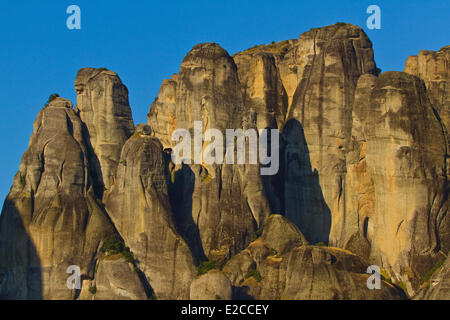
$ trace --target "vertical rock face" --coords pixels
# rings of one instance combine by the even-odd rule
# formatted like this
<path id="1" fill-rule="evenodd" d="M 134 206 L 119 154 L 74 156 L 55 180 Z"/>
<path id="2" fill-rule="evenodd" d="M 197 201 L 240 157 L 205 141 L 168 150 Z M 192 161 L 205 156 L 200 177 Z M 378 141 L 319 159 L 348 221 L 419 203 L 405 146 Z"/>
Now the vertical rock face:
<path id="1" fill-rule="evenodd" d="M 408 291 L 413 292 L 420 284 L 417 280 L 431 268 L 437 253 L 441 250 L 447 253 L 449 243 L 441 239 L 442 234 L 447 234 L 450 226 L 445 220 L 447 212 L 446 143 L 441 124 L 435 114 L 427 96 L 423 82 L 414 76 L 398 72 L 387 72 L 379 77 L 371 94 L 372 123 L 367 126 L 367 164 L 373 181 L 375 197 L 375 213 L 372 221 L 369 217 L 367 224 L 367 235 L 372 244 L 372 256 L 377 256 L 379 261 L 387 268 L 391 270 L 404 282 L 411 285 Z"/>
<path id="2" fill-rule="evenodd" d="M 124 146 L 117 173 L 116 182 L 105 196 L 105 202 L 106 208 L 118 231 L 134 254 L 138 261 L 138 266 L 145 274 L 156 295 L 160 299 L 187 299 L 189 295 L 189 286 L 195 272 L 194 261 L 188 246 L 178 233 L 175 227 L 171 206 L 169 202 L 162 146 L 158 140 L 148 135 L 150 130 L 140 126 L 134 136 L 130 138 Z"/>
<path id="3" fill-rule="evenodd" d="M 238 68 L 238 72 L 242 90 L 245 107 L 254 111 L 257 117 L 256 126 L 258 129 L 273 128 L 280 128 L 283 126 L 287 109 L 288 97 L 281 80 L 274 56 L 268 53 L 262 52 L 258 52 L 254 54 L 250 52 L 246 53 L 245 52 L 233 56 Z"/>
<path id="4" fill-rule="evenodd" d="M 38 114 L 30 142 L 0 216 L 0 298 L 33 299 L 144 299 L 154 294 L 159 299 L 215 298 L 302 299 L 404 299 L 402 288 L 411 297 L 422 299 L 448 298 L 448 253 L 450 249 L 450 217 L 448 213 L 448 122 L 449 102 L 448 79 L 448 46 L 437 52 L 423 51 L 407 60 L 405 72 L 387 72 L 380 75 L 373 58 L 372 44 L 360 27 L 339 23 L 332 26 L 310 30 L 296 39 L 255 47 L 231 56 L 217 44 L 208 43 L 196 45 L 183 60 L 179 73 L 164 81 L 148 115 L 148 124 L 134 127 L 126 89 L 115 72 L 102 69 L 81 69 L 74 84 L 78 95 L 78 105 L 74 112 L 69 101 L 58 97 Z M 202 134 L 208 129 L 218 129 L 224 136 L 226 129 L 280 129 L 280 168 L 275 176 L 261 176 L 259 164 L 209 164 L 205 162 L 176 165 L 170 161 L 170 151 L 178 142 L 171 139 L 175 129 L 186 129 L 194 140 L 194 121 L 202 121 Z M 383 275 L 382 290 L 368 290 L 366 269 L 370 265 L 379 265 Z M 66 288 L 67 268 L 72 265 L 81 266 L 82 290 L 73 291 Z M 223 266 L 222 272 L 212 270 L 198 279 L 195 266 L 205 259 L 214 260 L 216 267 Z M 212 144 L 202 136 L 202 152 Z M 122 250 L 106 249 L 117 244 Z"/>
<path id="5" fill-rule="evenodd" d="M 297 66 L 297 72 L 301 75 L 300 82 L 295 92 L 287 117 L 296 120 L 297 131 L 304 131 L 287 139 L 285 155 L 287 178 L 285 189 L 285 215 L 296 223 L 311 242 L 328 242 L 329 234 L 331 243 L 335 241 L 336 221 L 331 218 L 331 212 L 336 216 L 344 213 L 346 154 L 349 146 L 352 124 L 352 110 L 355 90 L 358 78 L 365 73 L 376 74 L 377 70 L 375 65 L 371 43 L 361 28 L 345 24 L 338 24 L 320 29 L 314 29 L 302 35 L 296 44 L 295 51 L 308 58 Z"/>
<path id="6" fill-rule="evenodd" d="M 125 261 L 121 258 L 116 256 L 112 256 L 107 259 L 101 259 L 98 263 L 94 281 L 90 281 L 90 286 L 85 282 L 80 295 L 80 299 L 85 300 L 147 300 L 147 296 L 145 287 L 132 264 Z"/>
<path id="7" fill-rule="evenodd" d="M 98 194 L 102 193 L 104 188 L 109 189 L 114 183 L 115 171 L 117 167 L 122 147 L 126 140 L 132 135 L 134 127 L 131 111 L 128 99 L 128 91 L 116 73 L 105 69 L 83 68 L 78 73 L 75 82 L 75 89 L 77 93 L 77 108 L 80 117 L 86 127 L 86 134 L 90 143 L 88 150 L 90 159 L 92 166 Z"/>
<path id="8" fill-rule="evenodd" d="M 149 124 L 155 131 L 156 137 L 160 139 L 165 147 L 174 146 L 171 138 L 172 132 L 177 128 L 193 129 L 193 121 L 203 121 L 203 129 L 215 128 L 221 130 L 229 128 L 241 128 L 241 118 L 243 114 L 243 102 L 236 64 L 226 51 L 218 45 L 213 43 L 198 44 L 189 52 L 182 62 L 179 74 L 163 82 L 158 99 L 153 103 L 148 116 Z"/>
<path id="9" fill-rule="evenodd" d="M 113 228 L 103 211 L 96 202 L 90 189 L 91 183 L 89 175 L 85 144 L 83 138 L 81 121 L 75 114 L 69 101 L 58 97 L 40 112 L 34 124 L 34 129 L 28 149 L 23 156 L 19 171 L 14 179 L 14 183 L 4 205 L 0 221 L 0 268 L 3 273 L 3 280 L 0 287 L 1 298 L 22 299 L 69 299 L 74 297 L 74 293 L 66 287 L 67 268 L 72 265 L 79 266 L 83 275 L 88 277 L 93 275 L 93 265 L 97 250 L 102 240 L 113 232 Z"/>
<path id="10" fill-rule="evenodd" d="M 447 258 L 443 257 L 437 264 L 437 269 L 432 269 L 433 273 L 428 274 L 432 277 L 426 282 L 421 291 L 419 291 L 418 295 L 413 298 L 417 299 L 418 298 L 428 300 L 449 300 L 450 294 L 450 259 L 447 254 Z M 438 266 L 441 265 L 439 268 Z"/>
<path id="11" fill-rule="evenodd" d="M 430 51 L 422 51 L 416 56 L 409 56 L 405 65 L 405 72 L 418 76 L 425 82 L 427 89 L 428 95 L 433 106 L 438 113 L 442 123 L 443 124 L 447 142 L 447 177 L 450 177 L 450 156 L 448 155 L 450 152 L 450 144 L 448 136 L 448 131 L 450 127 L 450 70 L 450 46 L 446 46 L 436 52 Z"/>
<path id="12" fill-rule="evenodd" d="M 450 59 L 450 46 L 446 46 L 436 52 L 430 51 L 422 51 L 416 56 L 409 56 L 406 62 L 404 71 L 417 76 L 424 80 L 433 106 L 437 109 L 448 131 L 450 123 L 449 107 L 450 103 L 450 73 L 449 69 Z"/>
<path id="13" fill-rule="evenodd" d="M 371 42 L 360 28 L 345 23 L 308 31 L 298 39 L 250 49 L 234 56 L 238 64 L 241 82 L 245 83 L 244 92 L 258 92 L 255 79 L 263 78 L 270 69 L 263 72 L 256 67 L 247 67 L 260 55 L 272 55 L 278 71 L 272 73 L 272 82 L 266 81 L 265 89 L 280 78 L 289 100 L 282 134 L 281 153 L 282 171 L 277 179 L 271 179 L 272 190 L 280 199 L 279 206 L 272 206 L 272 211 L 281 212 L 296 224 L 311 243 L 322 242 L 347 248 L 372 261 L 384 266 L 397 277 L 397 283 L 404 282 L 411 295 L 420 286 L 420 279 L 439 257 L 438 251 L 448 246 L 447 181 L 441 173 L 446 171 L 446 127 L 441 125 L 439 118 L 446 118 L 448 93 L 446 83 L 448 77 L 447 46 L 437 53 L 425 52 L 408 60 L 406 69 L 424 79 L 428 88 L 427 93 L 420 81 L 401 75 L 387 74 L 378 80 Z M 391 77 L 391 83 L 385 89 L 398 95 L 389 94 L 381 98 L 376 98 L 383 90 L 373 93 L 377 85 Z M 398 148 L 405 151 L 410 164 L 393 164 L 404 157 L 397 154 Z M 384 110 L 378 121 L 374 122 L 376 108 Z M 409 199 L 402 203 L 394 194 L 404 195 Z M 437 107 L 433 108 L 427 101 L 427 94 Z M 383 128 L 383 120 L 389 116 L 391 120 Z M 385 136 L 379 137 L 373 132 L 383 132 Z M 392 209 L 398 217 L 396 225 Z M 385 250 L 390 252 L 380 253 L 380 246 Z M 402 132 L 398 126 L 406 126 Z M 424 173 L 417 175 L 421 167 Z M 390 225 L 384 229 L 380 225 Z M 403 225 L 407 220 L 410 226 Z M 388 151 L 391 146 L 396 150 Z"/>
<path id="14" fill-rule="evenodd" d="M 368 239 L 373 230 L 369 229 L 369 222 L 374 218 L 375 212 L 375 192 L 373 179 L 367 163 L 367 157 L 366 152 L 367 146 L 366 131 L 368 127 L 373 122 L 372 115 L 371 93 L 377 81 L 377 77 L 371 74 L 364 74 L 358 80 L 354 101 L 352 113 L 352 136 L 346 156 L 346 175 L 345 184 L 346 196 L 344 200 L 345 209 L 342 215 L 333 214 L 335 230 L 335 245 L 342 247 L 354 252 L 367 259 L 370 255 L 371 246 Z"/>
<path id="15" fill-rule="evenodd" d="M 176 217 L 182 233 L 197 257 L 225 257 L 238 252 L 247 246 L 256 228 L 269 213 L 268 203 L 263 193 L 263 187 L 259 175 L 257 165 L 244 166 L 195 164 L 172 168 L 171 174 L 173 178 L 171 186 Z M 226 129 L 242 129 L 244 121 L 249 115 L 244 106 L 236 64 L 226 51 L 216 44 L 208 43 L 195 46 L 183 60 L 179 74 L 163 82 L 158 99 L 153 103 L 148 116 L 149 125 L 155 130 L 155 134 L 167 149 L 177 143 L 170 140 L 174 129 L 186 129 L 193 133 L 194 121 L 203 121 L 203 131 L 211 128 L 218 129 L 224 134 Z M 203 151 L 209 143 L 204 142 Z"/>

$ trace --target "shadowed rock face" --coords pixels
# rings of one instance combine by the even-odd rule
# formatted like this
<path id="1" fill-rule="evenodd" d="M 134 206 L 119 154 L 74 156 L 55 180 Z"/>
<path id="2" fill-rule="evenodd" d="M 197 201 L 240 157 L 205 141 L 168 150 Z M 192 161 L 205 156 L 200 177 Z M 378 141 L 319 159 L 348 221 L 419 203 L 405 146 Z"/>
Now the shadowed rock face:
<path id="1" fill-rule="evenodd" d="M 438 265 L 442 265 L 438 269 L 434 270 L 434 274 L 431 274 L 431 278 L 422 286 L 422 288 L 414 298 L 416 299 L 435 300 L 449 300 L 450 292 L 450 259 L 448 254 L 447 258 L 441 257 L 442 262 L 438 262 Z"/>
<path id="2" fill-rule="evenodd" d="M 134 126 L 131 111 L 128 100 L 128 91 L 116 73 L 111 71 L 102 69 L 84 68 L 78 72 L 75 82 L 75 89 L 77 93 L 77 110 L 81 119 L 85 126 L 85 135 L 90 144 L 88 148 L 89 159 L 92 166 L 92 170 L 95 180 L 97 194 L 101 195 L 104 188 L 109 189 L 114 183 L 115 171 L 117 167 L 123 145 L 133 132 Z"/>
<path id="3" fill-rule="evenodd" d="M 450 46 L 446 46 L 436 52 L 423 50 L 416 56 L 409 56 L 405 65 L 405 72 L 420 77 L 425 83 L 427 87 L 427 91 L 432 104 L 437 110 L 445 125 L 448 131 L 450 124 L 449 106 L 450 104 L 450 86 L 449 82 L 450 78 L 449 66 L 450 60 Z"/>
<path id="4" fill-rule="evenodd" d="M 123 148 L 119 166 L 117 170 L 116 182 L 111 189 L 105 196 L 106 209 L 119 232 L 138 260 L 138 266 L 145 274 L 158 299 L 187 299 L 189 295 L 189 285 L 194 275 L 195 270 L 193 257 L 187 245 L 176 230 L 173 220 L 173 215 L 169 201 L 162 146 L 158 140 L 148 135 L 148 131 L 144 126 L 139 129 L 127 142 Z"/>
<path id="5" fill-rule="evenodd" d="M 361 28 L 347 24 L 337 24 L 332 26 L 311 30 L 303 34 L 297 39 L 251 49 L 235 55 L 243 88 L 247 98 L 246 105 L 259 105 L 258 115 L 263 115 L 265 107 L 267 111 L 276 110 L 284 116 L 278 116 L 276 111 L 272 119 L 283 131 L 281 145 L 281 172 L 277 177 L 267 178 L 265 185 L 272 211 L 282 213 L 295 223 L 312 243 L 321 242 L 338 244 L 339 234 L 342 230 L 341 217 L 345 216 L 345 201 L 349 192 L 346 188 L 346 164 L 351 142 L 354 99 L 358 79 L 362 75 L 375 75 L 379 72 L 373 58 L 372 44 Z M 270 66 L 263 71 L 259 70 L 264 61 L 274 61 L 275 70 Z M 270 106 L 277 103 L 278 110 Z M 264 96 L 265 105 L 260 102 Z"/>
<path id="6" fill-rule="evenodd" d="M 410 68 L 412 73 L 422 74 L 430 93 L 426 92 L 422 82 L 401 73 L 387 73 L 378 79 L 371 42 L 359 27 L 339 24 L 311 30 L 296 40 L 254 48 L 235 55 L 236 61 L 248 61 L 247 56 L 273 55 L 279 73 L 273 73 L 272 83 L 280 77 L 289 99 L 286 121 L 283 129 L 281 150 L 282 172 L 275 178 L 269 178 L 269 189 L 280 201 L 270 201 L 273 212 L 281 212 L 296 224 L 311 243 L 322 242 L 348 249 L 392 271 L 397 283 L 404 282 L 411 295 L 421 285 L 421 278 L 440 256 L 437 251 L 448 247 L 447 182 L 443 174 L 448 166 L 445 162 L 447 141 L 445 124 L 445 111 L 428 103 L 429 97 L 439 105 L 446 99 L 445 82 L 447 77 L 446 48 L 436 53 L 422 53 L 420 72 Z M 245 74 L 244 80 L 257 78 L 265 74 L 242 63 Z M 380 246 L 390 253 L 379 254 Z M 375 88 L 389 81 L 384 89 Z M 393 221 L 398 214 L 398 225 Z M 444 113 L 442 122 L 440 114 Z"/>
<path id="7" fill-rule="evenodd" d="M 148 123 L 134 127 L 128 102 L 128 92 L 116 73 L 103 69 L 81 69 L 76 77 L 77 107 L 74 112 L 69 101 L 58 97 L 38 114 L 29 148 L 25 153 L 0 217 L 0 298 L 21 299 L 143 299 L 154 295 L 159 299 L 304 299 L 404 299 L 407 294 L 418 299 L 448 299 L 448 253 L 450 249 L 450 217 L 448 213 L 448 46 L 437 52 L 424 51 L 407 60 L 405 72 L 387 72 L 380 75 L 373 58 L 372 44 L 360 27 L 339 23 L 332 26 L 310 30 L 297 39 L 255 47 L 231 56 L 216 43 L 197 44 L 183 60 L 179 73 L 164 81 L 148 115 Z M 173 164 L 169 153 L 177 142 L 170 141 L 174 129 L 187 129 L 193 134 L 194 121 L 202 121 L 204 129 L 254 129 L 280 128 L 280 170 L 275 176 L 260 176 L 260 165 Z M 366 268 L 378 264 L 384 276 L 381 290 L 368 290 Z M 73 291 L 66 288 L 67 267 L 71 265 L 81 266 L 82 289 Z M 206 259 L 215 260 L 221 271 L 213 270 L 197 278 L 196 264 Z M 109 253 L 102 250 L 112 236 L 118 238 L 125 251 Z"/>
<path id="8" fill-rule="evenodd" d="M 249 247 L 231 259 L 222 270 L 231 279 L 234 289 L 235 298 L 278 299 L 301 300 L 348 299 L 403 299 L 407 297 L 398 289 L 382 280 L 381 290 L 367 290 L 367 280 L 369 276 L 366 272 L 368 264 L 365 260 L 348 251 L 338 248 L 309 246 L 300 231 L 289 221 L 279 215 L 269 216 L 263 232 L 262 237 L 251 243 Z M 280 230 L 286 230 L 283 234 Z"/>
<path id="9" fill-rule="evenodd" d="M 314 29 L 302 35 L 298 40 L 290 56 L 293 61 L 298 61 L 296 67 L 300 80 L 293 96 L 292 104 L 286 117 L 296 119 L 304 132 L 305 143 L 298 146 L 307 145 L 307 149 L 302 151 L 290 141 L 286 148 L 290 151 L 287 157 L 296 150 L 310 159 L 301 161 L 300 166 L 310 163 L 311 169 L 302 171 L 294 168 L 288 170 L 298 171 L 296 185 L 305 185 L 310 189 L 315 184 L 320 186 L 321 192 L 310 190 L 306 200 L 300 187 L 286 195 L 286 216 L 296 223 L 307 237 L 309 233 L 302 217 L 319 215 L 325 217 L 321 219 L 323 225 L 322 229 L 331 233 L 330 240 L 334 244 L 334 233 L 340 228 L 335 225 L 335 221 L 326 210 L 335 215 L 340 215 L 345 211 L 344 200 L 346 196 L 345 181 L 346 154 L 349 147 L 352 125 L 352 110 L 357 81 L 363 73 L 376 74 L 377 70 L 373 57 L 372 44 L 360 27 L 339 24 L 325 28 Z M 312 242 L 328 242 L 328 239 L 320 238 L 310 238 Z M 309 200 L 313 202 L 309 206 L 297 205 Z M 286 158 L 286 165 L 290 165 L 291 159 Z M 302 56 L 301 61 L 295 58 L 297 54 Z M 316 179 L 315 183 L 310 179 Z"/>
<path id="10" fill-rule="evenodd" d="M 269 207 L 263 192 L 263 188 L 259 173 L 259 166 L 253 165 L 243 166 L 195 164 L 175 167 L 171 167 L 172 182 L 170 186 L 176 219 L 181 233 L 195 253 L 196 257 L 227 257 L 238 252 L 247 246 L 254 232 L 269 213 Z M 186 129 L 193 133 L 193 121 L 203 121 L 203 132 L 213 127 L 225 134 L 225 129 L 243 129 L 247 119 L 251 118 L 244 108 L 240 84 L 236 64 L 224 49 L 212 42 L 195 46 L 187 55 L 182 62 L 179 74 L 163 82 L 158 99 L 153 103 L 148 116 L 149 125 L 155 130 L 155 136 L 160 139 L 165 148 L 171 148 L 177 143 L 170 140 L 174 129 Z M 208 143 L 204 143 L 203 150 L 207 147 Z"/>

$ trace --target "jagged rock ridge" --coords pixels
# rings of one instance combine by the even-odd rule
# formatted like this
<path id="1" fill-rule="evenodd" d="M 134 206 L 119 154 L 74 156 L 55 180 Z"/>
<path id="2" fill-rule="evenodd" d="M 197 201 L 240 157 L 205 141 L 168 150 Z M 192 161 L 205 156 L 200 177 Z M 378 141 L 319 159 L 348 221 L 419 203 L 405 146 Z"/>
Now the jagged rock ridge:
<path id="1" fill-rule="evenodd" d="M 0 297 L 11 299 L 214 299 L 219 296 L 223 299 L 403 299 L 407 297 L 449 299 L 447 286 L 450 239 L 450 219 L 448 215 L 448 77 L 448 45 L 437 52 L 424 51 L 406 61 L 405 72 L 380 72 L 375 63 L 371 41 L 360 27 L 340 24 L 310 30 L 296 39 L 253 48 L 231 56 L 216 43 L 197 44 L 183 60 L 179 73 L 164 81 L 148 115 L 148 124 L 134 125 L 128 100 L 128 91 L 116 73 L 105 69 L 81 68 L 76 78 L 77 106 L 73 109 L 69 101 L 57 98 L 41 111 L 36 120 L 29 148 L 25 153 L 0 217 Z M 175 164 L 171 162 L 172 132 L 179 127 L 193 132 L 195 121 L 202 121 L 203 129 L 275 128 L 280 130 L 280 171 L 274 176 L 261 176 L 259 165 Z M 368 290 L 366 267 L 380 265 L 384 279 L 381 290 Z M 72 264 L 81 268 L 82 286 L 81 290 L 68 290 L 66 269 Z"/>

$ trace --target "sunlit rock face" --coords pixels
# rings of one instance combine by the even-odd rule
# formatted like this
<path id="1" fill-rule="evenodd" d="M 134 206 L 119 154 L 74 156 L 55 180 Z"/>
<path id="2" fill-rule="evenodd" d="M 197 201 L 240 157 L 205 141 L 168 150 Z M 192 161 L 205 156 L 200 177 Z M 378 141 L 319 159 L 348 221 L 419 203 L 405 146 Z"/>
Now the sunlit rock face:
<path id="1" fill-rule="evenodd" d="M 418 56 L 410 56 L 406 61 L 404 72 L 415 75 L 424 80 L 430 100 L 433 105 L 437 110 L 445 125 L 448 131 L 450 123 L 449 113 L 450 97 L 450 87 L 449 83 L 450 77 L 449 67 L 450 59 L 450 46 L 446 46 L 438 51 L 428 51 L 424 50 L 419 52 Z"/>
<path id="2" fill-rule="evenodd" d="M 404 73 L 388 72 L 380 76 L 371 94 L 372 117 L 373 123 L 367 125 L 367 164 L 374 184 L 375 204 L 375 212 L 374 219 L 367 222 L 368 235 L 372 244 L 372 256 L 389 269 L 403 282 L 408 285 L 408 292 L 413 293 L 418 287 L 422 276 L 431 268 L 439 255 L 439 251 L 448 252 L 448 233 L 450 225 L 446 219 L 447 206 L 446 151 L 446 143 L 443 128 L 430 103 L 423 82 L 417 78 Z"/>
<path id="3" fill-rule="evenodd" d="M 127 139 L 133 134 L 134 125 L 128 99 L 128 90 L 122 83 L 119 77 L 115 72 L 104 69 L 84 68 L 78 72 L 75 82 L 75 89 L 77 93 L 77 110 L 81 119 L 85 126 L 85 134 L 90 145 L 88 147 L 90 162 L 92 166 L 92 172 L 95 179 L 97 192 L 101 195 L 104 189 L 109 189 L 114 183 L 115 174 L 122 148 Z"/>
<path id="4" fill-rule="evenodd" d="M 148 135 L 149 131 L 142 127 L 127 141 L 123 148 L 119 166 L 117 170 L 116 181 L 110 192 L 105 195 L 105 206 L 118 231 L 138 260 L 138 266 L 146 276 L 157 297 L 161 299 L 187 299 L 189 295 L 189 286 L 195 274 L 194 260 L 188 246 L 176 230 L 172 210 L 169 201 L 164 159 L 162 147 L 158 140 Z"/>
<path id="5" fill-rule="evenodd" d="M 172 166 L 170 174 L 172 178 L 169 187 L 177 223 L 184 237 L 198 258 L 208 257 L 220 259 L 227 258 L 245 248 L 249 243 L 254 233 L 270 212 L 259 173 L 259 165 L 230 165 L 198 163 L 193 165 Z M 255 126 L 253 112 L 245 108 L 236 64 L 226 51 L 218 45 L 213 43 L 198 44 L 187 54 L 181 65 L 180 72 L 169 80 L 163 82 L 158 98 L 153 104 L 148 115 L 148 122 L 165 148 L 171 148 L 178 142 L 170 140 L 175 129 L 188 129 L 194 135 L 194 121 L 201 121 L 203 126 L 201 134 L 211 128 L 218 129 L 225 135 L 225 129 L 244 129 Z M 203 151 L 209 145 L 205 141 Z"/>
<path id="6" fill-rule="evenodd" d="M 441 106 L 448 97 L 445 84 L 448 72 L 446 47 L 436 53 L 422 52 L 418 58 L 410 58 L 407 63 L 408 72 L 421 74 L 428 88 L 419 79 L 400 73 L 387 73 L 380 76 L 373 58 L 372 44 L 360 28 L 344 24 L 309 30 L 298 39 L 250 49 L 234 56 L 248 74 L 249 56 L 256 61 L 262 56 L 272 55 L 278 70 L 267 83 L 276 83 L 280 77 L 289 101 L 282 127 L 281 160 L 282 175 L 269 181 L 278 201 L 271 201 L 273 212 L 281 212 L 298 226 L 307 239 L 313 243 L 322 242 L 348 249 L 388 270 L 398 283 L 404 284 L 409 294 L 414 294 L 422 282 L 421 278 L 446 251 L 449 244 L 448 234 L 449 220 L 447 216 L 447 180 L 445 176 L 447 147 L 445 116 L 448 108 Z M 257 79 L 263 77 L 255 61 L 253 70 L 257 75 L 243 77 L 250 97 L 258 93 Z"/>
<path id="7" fill-rule="evenodd" d="M 0 298 L 19 299 L 217 299 L 359 299 L 448 299 L 448 254 L 450 250 L 450 217 L 448 213 L 448 51 L 448 46 L 436 52 L 423 51 L 407 60 L 404 72 L 380 72 L 375 63 L 372 43 L 360 27 L 339 23 L 306 32 L 296 39 L 254 47 L 231 56 L 216 43 L 197 44 L 184 58 L 179 73 L 162 82 L 161 89 L 148 114 L 148 123 L 134 126 L 128 101 L 128 91 L 116 73 L 105 69 L 81 68 L 76 78 L 77 106 L 62 98 L 56 98 L 38 114 L 28 149 L 25 153 L 0 217 Z M 171 153 L 180 141 L 171 141 L 176 129 L 186 129 L 194 142 L 196 122 L 201 122 L 200 142 L 202 154 L 213 144 L 202 135 L 207 129 L 216 129 L 225 136 L 227 129 L 279 129 L 279 170 L 273 175 L 261 175 L 261 164 L 211 164 L 194 152 L 183 165 L 172 162 Z M 379 266 L 383 277 L 380 290 L 369 290 L 367 268 L 372 265 Z M 80 266 L 82 289 L 67 289 L 67 267 Z M 269 145 L 276 144 L 271 135 Z"/>
<path id="8" fill-rule="evenodd" d="M 1 298 L 16 299 L 72 299 L 77 294 L 67 288 L 66 281 L 69 275 L 65 272 L 70 265 L 78 265 L 83 276 L 93 277 L 96 254 L 102 240 L 113 234 L 114 228 L 103 210 L 96 201 L 92 191 L 92 180 L 89 175 L 85 142 L 82 132 L 82 123 L 72 109 L 72 105 L 68 100 L 56 98 L 38 114 L 28 150 L 23 155 L 19 171 L 15 177 L 13 185 L 4 205 L 0 221 L 0 268 L 4 275 L 0 288 Z"/>

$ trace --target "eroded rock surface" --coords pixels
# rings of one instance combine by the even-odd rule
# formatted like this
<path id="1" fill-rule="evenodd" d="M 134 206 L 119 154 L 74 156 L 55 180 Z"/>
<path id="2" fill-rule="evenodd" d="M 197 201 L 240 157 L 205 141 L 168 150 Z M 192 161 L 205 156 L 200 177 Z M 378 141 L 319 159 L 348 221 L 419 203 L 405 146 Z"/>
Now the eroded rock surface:
<path id="1" fill-rule="evenodd" d="M 441 257 L 443 259 L 443 263 L 438 262 L 439 268 L 430 270 L 430 274 L 431 278 L 425 283 L 423 287 L 419 292 L 415 299 L 436 300 L 450 300 L 450 259 L 447 254 L 447 258 Z"/>
<path id="2" fill-rule="evenodd" d="M 109 189 L 114 183 L 115 173 L 119 161 L 122 148 L 127 139 L 133 134 L 134 125 L 128 99 L 128 89 L 122 83 L 119 77 L 115 72 L 104 69 L 84 68 L 78 72 L 75 82 L 75 89 L 77 93 L 77 111 L 86 129 L 85 133 L 88 138 L 89 144 L 88 150 L 93 173 L 97 183 L 97 192 L 101 195 L 103 188 Z"/>
<path id="3" fill-rule="evenodd" d="M 449 83 L 450 77 L 449 67 L 450 59 L 450 46 L 446 46 L 436 52 L 432 51 L 423 50 L 416 56 L 410 56 L 406 61 L 405 68 L 405 72 L 418 76 L 425 82 L 432 104 L 437 110 L 445 125 L 448 130 L 450 123 L 450 116 L 449 112 L 450 100 L 450 87 Z"/>
<path id="4" fill-rule="evenodd" d="M 82 291 L 80 295 L 80 299 L 85 300 L 147 300 L 147 296 L 146 289 L 134 267 L 131 263 L 125 261 L 120 255 L 108 257 L 107 259 L 101 259 L 98 263 L 94 281 L 85 281 Z"/>
<path id="5" fill-rule="evenodd" d="M 69 276 L 66 271 L 69 266 L 76 265 L 80 267 L 83 276 L 92 277 L 96 254 L 101 241 L 113 233 L 115 229 L 93 195 L 91 180 L 88 170 L 87 156 L 81 121 L 75 114 L 69 101 L 61 98 L 56 98 L 38 114 L 30 141 L 30 146 L 23 156 L 19 171 L 15 176 L 13 185 L 4 205 L 0 221 L 0 268 L 5 275 L 0 288 L 1 297 L 12 299 L 69 299 L 74 297 L 75 293 L 67 288 L 66 281 Z"/>
<path id="6" fill-rule="evenodd" d="M 187 299 L 189 295 L 189 285 L 195 274 L 194 261 L 188 246 L 178 233 L 173 220 L 173 215 L 168 196 L 167 180 L 162 146 L 158 140 L 148 135 L 149 131 L 145 126 L 140 129 L 127 141 L 123 148 L 117 173 L 116 182 L 105 196 L 105 206 L 118 231 L 138 260 L 138 266 L 146 276 L 158 299 Z"/>
<path id="7" fill-rule="evenodd" d="M 148 115 L 148 124 L 134 126 L 128 101 L 128 91 L 116 73 L 105 69 L 82 68 L 76 77 L 77 105 L 74 111 L 69 101 L 56 97 L 37 117 L 28 149 L 25 153 L 0 217 L 0 298 L 22 299 L 250 299 L 404 299 L 408 296 L 420 299 L 448 299 L 448 254 L 450 247 L 450 217 L 448 213 L 448 121 L 449 103 L 448 84 L 448 46 L 436 52 L 423 51 L 407 60 L 405 72 L 380 72 L 375 63 L 371 41 L 360 27 L 340 23 L 310 30 L 296 39 L 252 48 L 231 56 L 216 43 L 197 44 L 183 60 L 179 73 L 164 81 Z M 280 130 L 279 172 L 272 176 L 260 176 L 260 164 L 208 164 L 204 160 L 176 165 L 171 160 L 171 151 L 178 142 L 171 139 L 175 129 L 187 129 L 194 139 L 195 121 L 202 121 L 201 133 L 216 128 L 225 135 L 227 129 L 255 129 L 276 128 Z M 368 290 L 367 267 L 378 264 L 384 277 L 381 290 Z M 81 266 L 82 290 L 69 290 L 66 285 L 69 265 Z M 196 266 L 206 260 L 218 269 L 197 277 Z M 111 237 L 117 238 L 121 249 L 105 255 L 103 248 Z M 200 153 L 196 149 L 187 160 L 198 159 Z M 202 152 L 213 143 L 202 139 Z"/>
<path id="8" fill-rule="evenodd" d="M 256 230 L 270 212 L 259 173 L 259 165 L 243 165 L 239 166 L 214 164 L 201 163 L 171 167 L 172 182 L 170 186 L 177 223 L 182 234 L 198 258 L 209 257 L 215 259 L 227 257 L 240 251 L 247 246 Z M 245 109 L 236 64 L 224 49 L 213 43 L 206 43 L 195 46 L 183 60 L 179 73 L 163 83 L 158 97 L 151 107 L 148 117 L 148 121 L 165 148 L 171 148 L 179 142 L 170 140 L 175 129 L 188 129 L 194 139 L 194 121 L 201 121 L 203 126 L 201 134 L 211 128 L 218 129 L 225 135 L 225 129 L 245 129 L 245 119 L 253 119 Z M 205 141 L 202 151 L 208 147 L 209 143 Z M 192 161 L 198 155 L 192 153 Z"/>
<path id="9" fill-rule="evenodd" d="M 232 296 L 232 288 L 230 280 L 221 272 L 217 270 L 213 270 L 199 277 L 192 282 L 190 292 L 190 300 L 231 300 Z"/>

